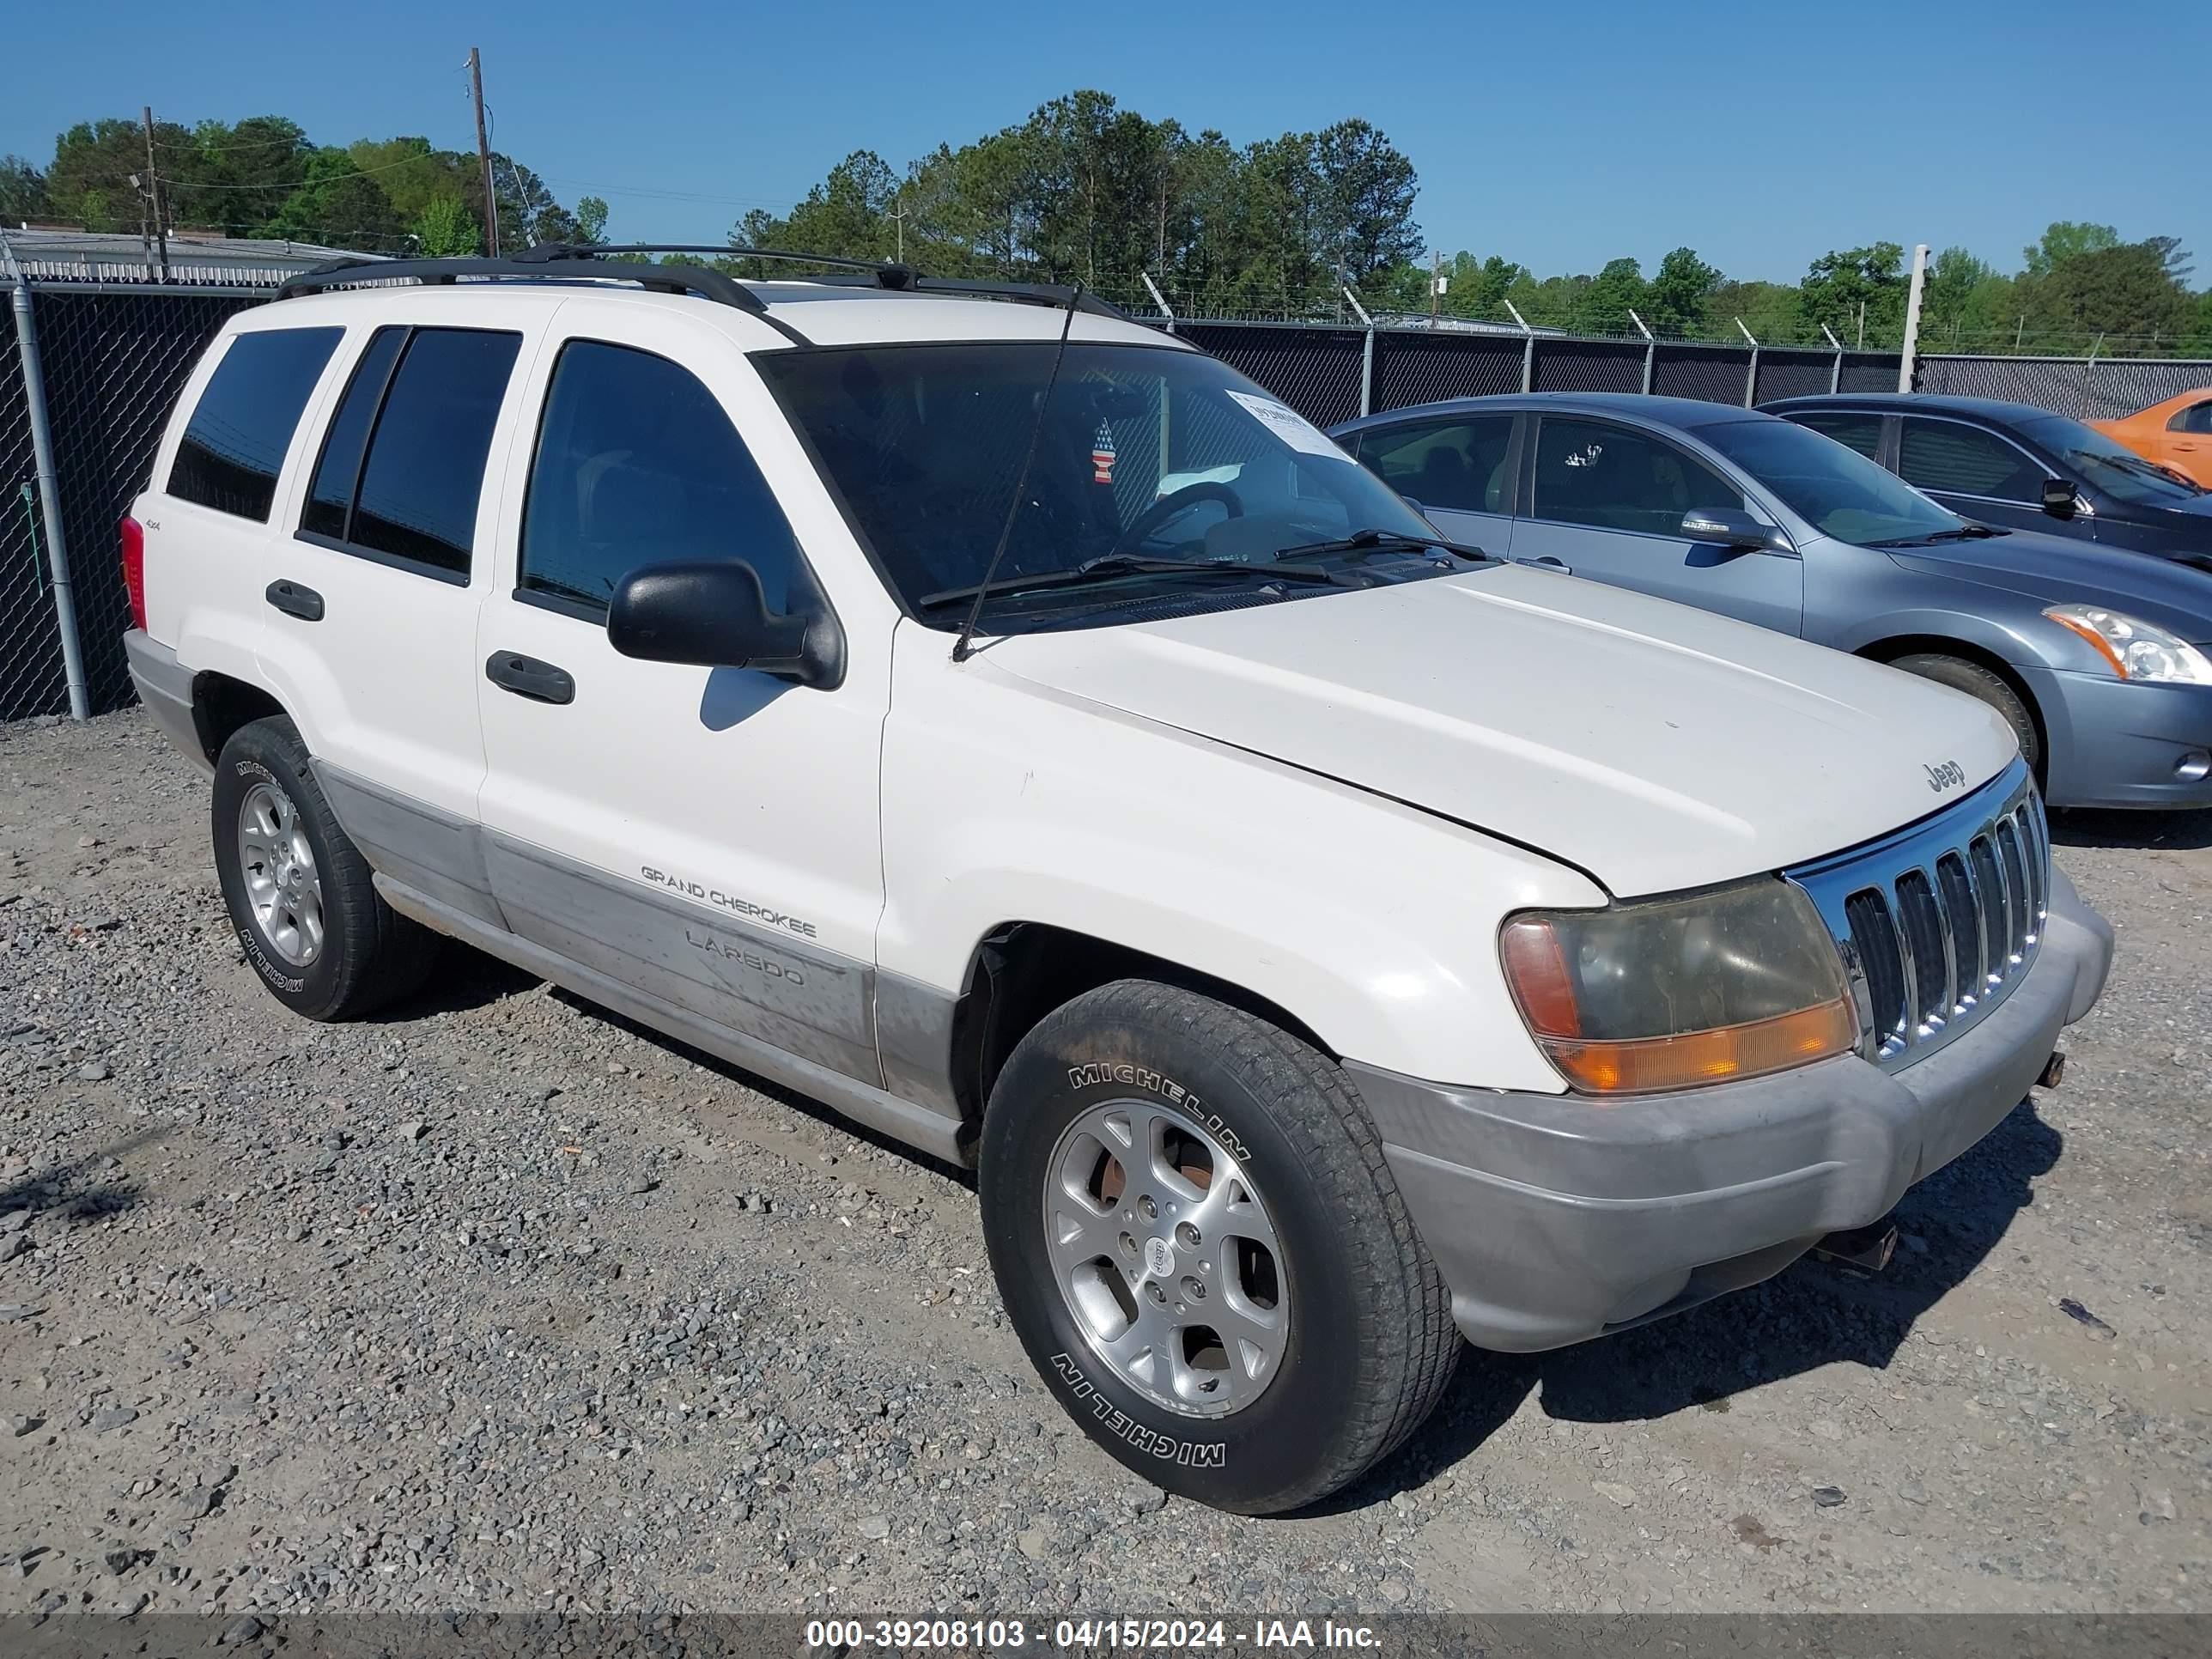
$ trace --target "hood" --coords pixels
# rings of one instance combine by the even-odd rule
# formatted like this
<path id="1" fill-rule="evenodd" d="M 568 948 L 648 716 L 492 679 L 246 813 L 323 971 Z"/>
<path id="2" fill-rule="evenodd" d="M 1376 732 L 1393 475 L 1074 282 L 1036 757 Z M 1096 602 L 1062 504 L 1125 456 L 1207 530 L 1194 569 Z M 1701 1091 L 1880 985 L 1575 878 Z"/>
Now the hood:
<path id="1" fill-rule="evenodd" d="M 2172 558 L 2033 532 L 2014 532 L 1991 538 L 1893 550 L 1890 556 L 1899 567 L 2004 590 L 2049 605 L 2064 601 L 2103 605 L 2168 629 L 2192 642 L 2212 640 L 2212 571 Z"/>
<path id="2" fill-rule="evenodd" d="M 2097 506 L 2098 521 L 2113 520 L 2155 527 L 2167 532 L 2187 544 L 2212 552 L 2212 491 L 2157 503 L 2119 501 L 2100 493 Z"/>
<path id="3" fill-rule="evenodd" d="M 991 663 L 1044 686 L 1345 781 L 1514 841 L 1582 868 L 1620 897 L 1683 890 L 1771 871 L 1850 847 L 1929 814 L 1963 792 L 1931 784 L 1931 772 L 1954 762 L 1969 788 L 1996 775 L 2017 752 L 2009 728 L 1981 702 L 1887 668 L 1720 617 L 1571 577 L 1504 565 L 1453 576 L 1150 623 L 1008 637 L 988 648 Z"/>

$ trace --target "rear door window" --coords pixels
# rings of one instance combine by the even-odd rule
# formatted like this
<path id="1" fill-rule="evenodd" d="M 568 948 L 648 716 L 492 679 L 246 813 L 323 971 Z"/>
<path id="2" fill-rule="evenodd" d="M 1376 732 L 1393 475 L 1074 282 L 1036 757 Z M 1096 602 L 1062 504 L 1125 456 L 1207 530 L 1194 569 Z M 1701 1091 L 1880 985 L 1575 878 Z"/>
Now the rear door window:
<path id="1" fill-rule="evenodd" d="M 2168 423 L 2168 429 L 2174 432 L 2201 435 L 2212 434 L 2212 399 L 2190 406 L 2176 414 Z"/>
<path id="2" fill-rule="evenodd" d="M 440 328 L 380 331 L 362 356 L 330 428 L 301 525 L 302 532 L 330 538 L 349 550 L 448 580 L 467 581 L 487 456 L 522 337 L 515 333 Z"/>
<path id="3" fill-rule="evenodd" d="M 1908 416 L 1903 425 L 1899 472 L 1909 483 L 1926 490 L 1972 495 L 2039 506 L 2046 470 L 2012 442 L 1994 434 L 1954 422 Z"/>
<path id="4" fill-rule="evenodd" d="M 339 327 L 252 331 L 233 337 L 193 411 L 175 456 L 167 487 L 170 496 L 264 524 L 268 520 L 284 457 L 309 397 L 343 332 Z"/>
<path id="5" fill-rule="evenodd" d="M 1605 422 L 1547 417 L 1540 423 L 1537 446 L 1534 499 L 1528 516 L 1548 521 L 1605 528 L 1681 540 L 1681 520 L 1691 509 L 1743 511 L 1744 493 L 1698 460 L 1654 436 Z"/>
<path id="6" fill-rule="evenodd" d="M 1398 493 L 1429 508 L 1498 514 L 1508 510 L 1510 491 L 1507 466 L 1515 416 L 1506 414 L 1447 421 L 1412 422 L 1363 434 L 1358 441 L 1358 458 Z"/>
<path id="7" fill-rule="evenodd" d="M 1882 418 L 1879 414 L 1835 413 L 1795 414 L 1790 417 L 1803 427 L 1840 442 L 1872 461 L 1879 459 Z"/>

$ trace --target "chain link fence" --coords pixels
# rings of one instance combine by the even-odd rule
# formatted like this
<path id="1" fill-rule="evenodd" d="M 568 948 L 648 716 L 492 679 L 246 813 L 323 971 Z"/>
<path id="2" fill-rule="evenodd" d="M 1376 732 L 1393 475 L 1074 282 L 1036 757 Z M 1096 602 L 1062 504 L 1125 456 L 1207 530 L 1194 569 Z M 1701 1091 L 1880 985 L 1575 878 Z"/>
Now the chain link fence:
<path id="1" fill-rule="evenodd" d="M 1916 390 L 2028 404 L 2081 420 L 2117 419 L 2181 393 L 2212 386 L 2212 360 L 2010 357 L 1923 354 L 1917 361 Z"/>
<path id="2" fill-rule="evenodd" d="M 1439 327 L 1145 318 L 1220 357 L 1324 427 L 1369 412 L 1519 390 L 1650 392 L 1741 405 L 1810 392 L 1893 390 L 1899 364 L 1897 353 L 1617 339 Z M 129 702 L 131 693 L 119 639 L 129 617 L 116 556 L 116 522 L 145 481 L 169 410 L 203 349 L 230 315 L 269 299 L 270 288 L 85 281 L 74 273 L 27 273 L 58 480 L 58 509 L 71 572 L 89 707 L 98 713 Z M 12 313 L 0 307 L 0 721 L 68 712 L 70 702 L 33 453 L 28 399 Z M 1937 354 L 1919 358 L 1915 383 L 1923 391 L 2002 398 L 2087 419 L 2119 415 L 2212 381 L 2212 362 L 1988 357 Z"/>

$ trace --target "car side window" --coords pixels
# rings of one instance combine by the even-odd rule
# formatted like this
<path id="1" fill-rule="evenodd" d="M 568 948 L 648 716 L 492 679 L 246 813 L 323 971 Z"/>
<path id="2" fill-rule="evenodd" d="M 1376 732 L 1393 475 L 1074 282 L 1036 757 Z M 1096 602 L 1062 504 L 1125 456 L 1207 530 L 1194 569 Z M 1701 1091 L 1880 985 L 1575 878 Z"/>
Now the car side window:
<path id="1" fill-rule="evenodd" d="M 1425 507 L 1471 512 L 1503 513 L 1511 497 L 1507 467 L 1514 418 L 1511 415 L 1493 415 L 1449 421 L 1412 422 L 1364 433 L 1359 439 L 1358 459 L 1393 489 Z"/>
<path id="2" fill-rule="evenodd" d="M 2016 446 L 1996 434 L 1957 422 L 1907 417 L 1903 425 L 1899 472 L 1911 484 L 1929 490 L 1969 495 L 2038 506 L 2046 471 Z"/>
<path id="3" fill-rule="evenodd" d="M 302 534 L 327 538 L 347 550 L 444 580 L 466 582 L 471 571 L 478 507 L 491 439 L 522 338 L 518 333 L 444 328 L 380 329 L 365 350 L 330 426 L 301 520 Z"/>
<path id="4" fill-rule="evenodd" d="M 1810 413 L 1790 416 L 1802 426 L 1845 445 L 1869 459 L 1878 459 L 1881 431 L 1881 416 L 1876 414 L 1837 413 Z"/>
<path id="5" fill-rule="evenodd" d="M 1605 422 L 1547 417 L 1540 422 L 1536 453 L 1534 493 L 1528 515 L 1542 520 L 1612 529 L 1680 539 L 1681 518 L 1692 509 L 1742 511 L 1746 506 L 1743 492 L 1707 466 L 1656 437 Z"/>
<path id="6" fill-rule="evenodd" d="M 2190 406 L 2178 412 L 2168 422 L 2168 430 L 2190 434 L 2212 434 L 2212 400 L 2206 400 Z"/>
<path id="7" fill-rule="evenodd" d="M 175 498 L 264 524 L 270 516 L 282 464 L 308 398 L 344 331 L 341 328 L 251 331 L 232 337 L 191 414 L 172 465 L 167 493 Z"/>
<path id="8" fill-rule="evenodd" d="M 763 473 L 720 404 L 698 378 L 672 362 L 636 349 L 580 339 L 565 345 L 553 371 L 528 488 L 520 546 L 519 596 L 538 595 L 595 617 L 605 615 L 611 592 L 629 573 L 646 566 L 680 560 L 743 559 L 758 573 L 770 611 L 788 611 L 790 593 L 812 590 L 796 539 Z"/>

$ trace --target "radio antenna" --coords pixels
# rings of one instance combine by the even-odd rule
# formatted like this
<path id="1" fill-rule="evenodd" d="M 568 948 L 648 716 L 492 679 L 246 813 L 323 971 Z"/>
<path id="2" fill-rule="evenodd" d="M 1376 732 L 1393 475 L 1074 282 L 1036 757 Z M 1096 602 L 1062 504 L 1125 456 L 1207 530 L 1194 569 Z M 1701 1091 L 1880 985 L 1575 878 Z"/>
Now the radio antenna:
<path id="1" fill-rule="evenodd" d="M 1069 290 L 1063 324 L 1043 394 L 1040 400 L 1016 487 L 993 555 L 976 588 L 973 604 L 952 648 L 951 661 L 963 663 L 974 654 L 973 636 L 993 579 L 1010 545 L 1011 536 L 1022 506 L 1035 458 L 1064 359 L 1069 334 L 1084 290 L 1079 282 Z"/>

